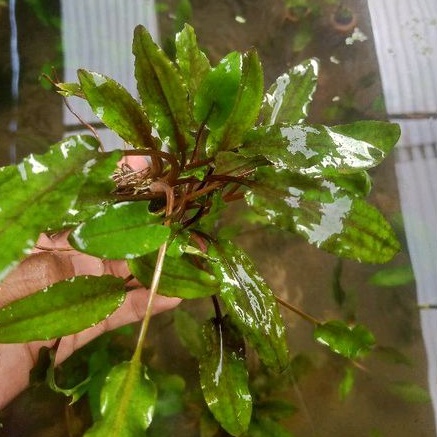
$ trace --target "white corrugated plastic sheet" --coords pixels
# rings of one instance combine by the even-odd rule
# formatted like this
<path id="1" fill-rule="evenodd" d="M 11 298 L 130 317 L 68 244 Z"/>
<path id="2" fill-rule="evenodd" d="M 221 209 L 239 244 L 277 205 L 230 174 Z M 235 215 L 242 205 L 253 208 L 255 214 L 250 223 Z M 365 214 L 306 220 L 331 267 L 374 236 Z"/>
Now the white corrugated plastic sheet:
<path id="1" fill-rule="evenodd" d="M 437 305 L 437 44 L 437 0 L 368 0 L 386 106 L 391 120 L 400 124 L 402 133 L 397 149 L 396 171 L 402 210 L 410 255 L 416 279 L 418 303 L 424 305 Z M 421 314 L 422 331 L 428 358 L 429 388 L 433 401 L 435 415 L 437 419 L 437 310 L 423 310 Z"/>
<path id="2" fill-rule="evenodd" d="M 114 79 L 128 89 L 132 94 L 136 96 L 136 83 L 134 77 L 134 60 L 131 50 L 133 35 L 133 30 L 137 24 L 142 24 L 148 29 L 156 42 L 158 37 L 158 28 L 154 0 L 61 0 L 62 26 L 62 38 L 64 57 L 64 82 L 77 82 L 76 72 L 79 67 L 102 73 Z M 82 116 L 88 122 L 99 121 L 92 113 L 86 101 L 72 98 L 71 102 L 76 112 Z M 108 130 L 99 130 L 99 135 L 103 143 L 116 147 L 122 146 L 122 141 L 114 134 Z M 79 125 L 78 119 L 66 109 L 64 115 L 64 124 L 66 128 Z"/>

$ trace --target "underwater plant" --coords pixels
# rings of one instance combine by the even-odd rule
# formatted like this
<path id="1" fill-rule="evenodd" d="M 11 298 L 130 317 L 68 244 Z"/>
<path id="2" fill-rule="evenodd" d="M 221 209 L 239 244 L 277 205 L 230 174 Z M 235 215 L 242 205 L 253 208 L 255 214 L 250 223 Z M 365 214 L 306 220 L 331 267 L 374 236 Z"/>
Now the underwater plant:
<path id="1" fill-rule="evenodd" d="M 124 303 L 133 276 L 150 291 L 146 312 L 132 359 L 115 365 L 109 372 L 101 393 L 101 415 L 85 436 L 142 436 L 152 422 L 158 391 L 141 357 L 156 294 L 185 299 L 210 298 L 216 315 L 204 321 L 196 354 L 204 399 L 216 421 L 230 435 L 262 435 L 262 424 L 252 421 L 253 403 L 245 357 L 246 348 L 252 348 L 266 368 L 286 373 L 291 361 L 278 304 L 297 310 L 274 295 L 247 254 L 223 233 L 218 221 L 230 203 L 243 200 L 264 223 L 301 236 L 313 245 L 338 256 L 364 262 L 385 263 L 400 250 L 393 229 L 379 211 L 365 200 L 372 186 L 367 170 L 377 165 L 391 152 L 400 134 L 398 125 L 379 121 L 364 121 L 328 127 L 305 122 L 317 83 L 318 61 L 310 58 L 279 77 L 265 92 L 262 67 L 256 51 L 232 52 L 212 67 L 197 43 L 193 29 L 187 25 L 176 37 L 176 62 L 170 60 L 141 25 L 134 30 L 133 50 L 140 103 L 119 84 L 101 73 L 78 69 L 78 83 L 56 83 L 60 94 L 84 98 L 104 124 L 118 134 L 132 149 L 107 152 L 94 136 L 78 135 L 63 139 L 44 154 L 27 156 L 20 164 L 0 168 L 0 281 L 31 252 L 40 233 L 69 232 L 69 242 L 75 250 L 107 260 L 126 260 L 132 275 L 126 278 L 108 276 L 77 276 L 54 284 L 27 297 L 12 302 L 0 309 L 0 343 L 19 343 L 57 338 L 79 332 L 104 320 Z M 372 350 L 374 336 L 362 325 L 351 326 L 341 321 L 314 321 L 314 338 L 348 359 L 356 360 Z M 122 156 L 145 156 L 148 165 L 139 171 L 125 163 L 116 167 Z"/>

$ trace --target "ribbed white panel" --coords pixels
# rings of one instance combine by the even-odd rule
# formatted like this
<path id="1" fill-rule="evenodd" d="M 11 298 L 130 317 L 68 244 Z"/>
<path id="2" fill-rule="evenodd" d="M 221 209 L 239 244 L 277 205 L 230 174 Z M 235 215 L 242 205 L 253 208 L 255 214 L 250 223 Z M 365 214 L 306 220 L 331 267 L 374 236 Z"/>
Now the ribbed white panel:
<path id="1" fill-rule="evenodd" d="M 397 149 L 396 171 L 405 228 L 410 256 L 416 279 L 418 304 L 437 304 L 437 121 L 435 117 L 437 110 L 437 0 L 368 0 L 386 106 L 389 114 L 399 114 L 399 119 L 391 120 L 400 123 L 402 133 Z M 421 311 L 422 334 L 428 356 L 428 367 L 429 389 L 433 402 L 435 418 L 437 418 L 437 311 L 433 309 Z M 429 118 L 417 119 L 421 115 L 429 114 Z"/>
<path id="2" fill-rule="evenodd" d="M 437 82 L 435 74 L 437 70 L 437 0 L 367 0 L 372 20 L 372 25 L 379 63 L 382 73 L 382 80 L 388 114 L 418 113 L 422 112 L 437 113 Z"/>
<path id="3" fill-rule="evenodd" d="M 108 75 L 126 87 L 132 94 L 136 96 L 136 85 L 134 77 L 134 60 L 131 51 L 133 31 L 137 24 L 143 24 L 149 30 L 156 42 L 158 38 L 158 28 L 153 0 L 61 0 L 62 16 L 62 36 L 64 59 L 64 82 L 77 82 L 76 72 L 78 68 L 84 68 Z M 88 122 L 97 121 L 86 102 L 80 99 L 70 99 L 75 111 L 83 117 Z M 64 110 L 64 125 L 69 126 L 75 126 L 79 124 L 77 120 L 69 111 Z M 113 134 L 105 134 L 105 138 L 111 145 L 121 147 L 122 141 Z"/>

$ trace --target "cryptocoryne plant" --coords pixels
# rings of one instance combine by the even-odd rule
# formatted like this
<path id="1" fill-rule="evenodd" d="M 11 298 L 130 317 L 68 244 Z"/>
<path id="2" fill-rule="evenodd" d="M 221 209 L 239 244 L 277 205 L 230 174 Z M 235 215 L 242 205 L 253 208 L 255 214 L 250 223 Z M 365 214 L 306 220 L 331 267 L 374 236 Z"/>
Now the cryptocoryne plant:
<path id="1" fill-rule="evenodd" d="M 57 83 L 60 94 L 84 98 L 105 125 L 118 134 L 131 149 L 105 152 L 94 136 L 76 135 L 58 142 L 43 155 L 30 155 L 19 164 L 0 169 L 0 280 L 31 251 L 40 233 L 69 231 L 69 243 L 78 251 L 105 259 L 127 260 L 132 275 L 150 289 L 149 304 L 132 360 L 116 365 L 109 373 L 101 394 L 101 417 L 85 435 L 90 436 L 142 436 L 152 421 L 157 392 L 141 357 L 155 293 L 189 299 L 210 297 L 216 317 L 204 322 L 202 348 L 197 352 L 203 395 L 214 417 L 228 433 L 235 436 L 247 433 L 251 426 L 252 402 L 245 362 L 245 348 L 252 348 L 266 367 L 286 373 L 290 360 L 277 300 L 245 252 L 221 233 L 217 220 L 230 202 L 242 199 L 265 223 L 302 236 L 310 243 L 337 256 L 365 262 L 383 263 L 391 259 L 400 247 L 393 231 L 379 211 L 364 200 L 371 187 L 367 170 L 379 164 L 393 148 L 399 136 L 398 126 L 380 121 L 365 121 L 331 127 L 304 122 L 315 90 L 319 65 L 313 58 L 283 74 L 264 93 L 263 72 L 256 50 L 230 53 L 213 68 L 197 44 L 193 29 L 187 25 L 176 37 L 176 60 L 172 63 L 140 25 L 134 32 L 133 50 L 140 103 L 111 78 L 95 72 L 78 70 L 78 83 Z M 56 338 L 78 332 L 101 321 L 121 305 L 128 291 L 128 280 L 105 275 L 72 277 L 7 305 L 0 310 L 0 343 L 17 343 Z M 315 338 L 349 359 L 356 359 L 368 352 L 374 343 L 373 335 L 361 325 L 351 326 L 339 321 L 315 322 Z M 116 167 L 123 155 L 142 155 L 149 165 L 139 172 L 126 164 Z"/>

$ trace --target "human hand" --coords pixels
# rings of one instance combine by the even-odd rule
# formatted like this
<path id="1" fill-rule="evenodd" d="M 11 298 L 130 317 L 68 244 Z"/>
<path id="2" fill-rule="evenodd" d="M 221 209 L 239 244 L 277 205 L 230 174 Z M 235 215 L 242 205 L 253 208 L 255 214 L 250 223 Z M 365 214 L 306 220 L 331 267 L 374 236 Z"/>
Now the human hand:
<path id="1" fill-rule="evenodd" d="M 27 258 L 0 283 L 0 308 L 15 300 L 19 299 L 56 282 L 79 275 L 90 275 L 99 276 L 106 274 L 127 278 L 130 274 L 126 262 L 117 260 L 104 260 L 75 251 L 69 245 L 67 240 L 68 232 L 51 238 L 45 235 L 41 235 L 33 253 Z M 105 332 L 142 319 L 146 310 L 148 291 L 135 279 L 127 284 L 135 288 L 126 295 L 125 302 L 109 317 L 96 325 L 76 334 L 62 337 L 57 348 L 55 364 L 59 364 L 67 358 L 76 350 Z M 37 341 L 20 344 L 0 344 L 0 410 L 26 387 L 29 383 L 29 373 L 36 363 L 39 351 L 42 347 L 51 347 L 55 344 L 56 339 L 48 341 Z M 181 299 L 158 296 L 154 299 L 153 314 L 171 309 L 178 305 Z"/>

